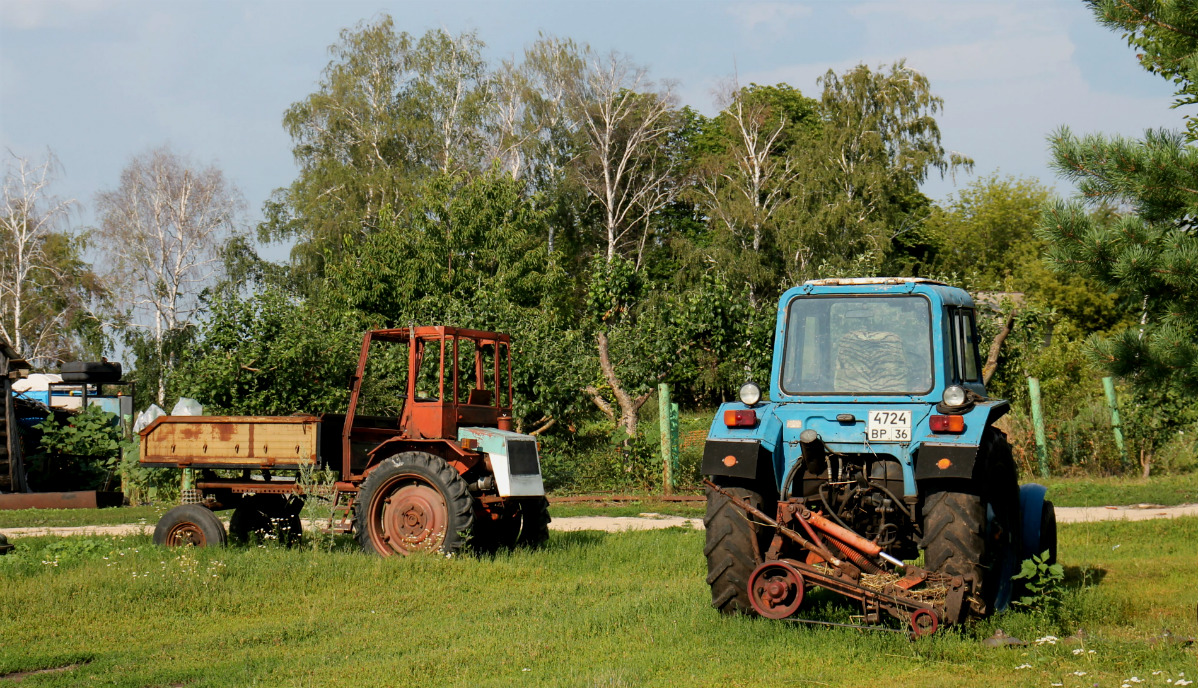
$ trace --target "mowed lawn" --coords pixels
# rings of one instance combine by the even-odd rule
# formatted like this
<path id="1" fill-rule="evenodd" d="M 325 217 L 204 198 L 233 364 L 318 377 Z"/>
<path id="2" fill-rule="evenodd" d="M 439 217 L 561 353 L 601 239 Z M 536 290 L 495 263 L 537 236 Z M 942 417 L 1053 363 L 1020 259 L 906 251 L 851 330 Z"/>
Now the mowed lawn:
<path id="1" fill-rule="evenodd" d="M 1057 614 L 1009 613 L 967 629 L 912 642 L 901 634 L 818 628 L 783 622 L 721 617 L 708 606 L 701 532 L 677 530 L 633 533 L 554 533 L 546 550 L 484 557 L 381 559 L 358 552 L 350 542 L 337 543 L 331 551 L 266 547 L 167 551 L 144 538 L 20 538 L 17 551 L 0 559 L 0 674 L 76 665 L 64 671 L 25 675 L 21 687 L 96 685 L 143 686 L 492 686 L 868 686 L 1114 686 L 1136 675 L 1151 686 L 1196 679 L 1196 648 L 1177 641 L 1194 635 L 1197 623 L 1197 520 L 1133 522 L 1061 526 L 1061 557 L 1071 576 L 1065 609 Z M 810 595 L 810 613 L 824 620 L 849 621 L 854 608 L 819 593 Z M 980 644 L 998 626 L 1032 643 L 1026 648 L 988 649 Z M 1087 633 L 1083 646 L 1032 642 L 1047 635 L 1066 637 L 1080 628 Z"/>

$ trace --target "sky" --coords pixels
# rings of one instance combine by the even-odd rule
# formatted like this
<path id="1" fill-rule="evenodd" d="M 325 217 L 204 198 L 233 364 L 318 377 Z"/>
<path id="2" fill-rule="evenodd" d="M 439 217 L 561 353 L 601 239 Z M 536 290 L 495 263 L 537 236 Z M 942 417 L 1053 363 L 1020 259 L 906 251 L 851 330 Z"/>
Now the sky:
<path id="1" fill-rule="evenodd" d="M 933 92 L 946 102 L 939 121 L 944 146 L 975 159 L 975 172 L 926 182 L 924 192 L 941 203 L 977 176 L 994 173 L 1037 179 L 1068 196 L 1072 190 L 1049 170 L 1045 136 L 1065 123 L 1075 131 L 1139 136 L 1147 127 L 1182 128 L 1182 110 L 1171 110 L 1172 87 L 1141 69 L 1122 37 L 1098 25 L 1081 0 L 1010 2 L 754 2 L 692 0 L 471 2 L 449 0 L 413 2 L 214 0 L 198 2 L 55 0 L 0 0 L 0 146 L 18 156 L 41 159 L 51 150 L 61 164 L 54 193 L 79 201 L 72 223 L 80 227 L 94 223 L 95 195 L 117 187 L 121 170 L 133 156 L 165 144 L 199 164 L 219 166 L 245 197 L 247 222 L 254 225 L 271 190 L 288 185 L 298 174 L 281 120 L 285 108 L 314 91 L 340 30 L 387 12 L 399 29 L 418 36 L 430 29 L 479 32 L 491 61 L 518 54 L 541 33 L 571 38 L 602 52 L 616 51 L 647 67 L 652 78 L 670 82 L 681 103 L 713 115 L 715 90 L 735 75 L 739 84 L 787 82 L 809 96 L 820 96 L 815 79 L 830 69 L 840 73 L 861 63 L 873 68 L 903 59 L 929 78 Z"/>

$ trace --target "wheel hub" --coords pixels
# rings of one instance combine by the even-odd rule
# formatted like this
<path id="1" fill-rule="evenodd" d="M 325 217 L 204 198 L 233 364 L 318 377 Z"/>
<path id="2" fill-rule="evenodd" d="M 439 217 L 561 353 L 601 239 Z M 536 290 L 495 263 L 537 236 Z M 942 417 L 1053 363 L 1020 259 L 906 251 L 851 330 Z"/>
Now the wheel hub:
<path id="1" fill-rule="evenodd" d="M 173 546 L 191 545 L 197 547 L 204 547 L 206 544 L 206 537 L 203 531 L 198 524 L 187 522 L 183 522 L 177 524 L 170 529 L 166 537 L 166 545 Z"/>
<path id="2" fill-rule="evenodd" d="M 418 550 L 436 550 L 440 548 L 445 536 L 448 519 L 447 507 L 440 493 L 427 484 L 406 484 L 401 486 L 384 499 L 380 511 L 378 523 L 379 527 L 378 539 L 382 540 L 393 552 L 404 554 Z"/>

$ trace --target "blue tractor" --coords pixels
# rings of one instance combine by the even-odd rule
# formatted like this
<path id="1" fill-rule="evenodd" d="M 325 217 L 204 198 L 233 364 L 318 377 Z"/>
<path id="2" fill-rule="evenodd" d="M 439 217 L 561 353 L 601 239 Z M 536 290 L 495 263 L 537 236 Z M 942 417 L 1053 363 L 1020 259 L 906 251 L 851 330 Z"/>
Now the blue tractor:
<path id="1" fill-rule="evenodd" d="M 983 382 L 975 308 L 968 292 L 931 280 L 915 278 L 818 279 L 789 290 L 780 298 L 768 398 L 753 381 L 740 387 L 739 401 L 724 404 L 715 417 L 705 445 L 702 470 L 707 477 L 706 553 L 713 606 L 723 612 L 787 618 L 800 611 L 806 590 L 817 586 L 862 602 L 864 621 L 877 624 L 886 613 L 909 623 L 914 634 L 932 633 L 939 625 L 958 623 L 1006 608 L 1021 559 L 1049 550 L 1056 557 L 1054 510 L 1041 485 L 1020 486 L 1008 438 L 993 424 L 1010 409 L 1007 400 L 989 398 Z"/>

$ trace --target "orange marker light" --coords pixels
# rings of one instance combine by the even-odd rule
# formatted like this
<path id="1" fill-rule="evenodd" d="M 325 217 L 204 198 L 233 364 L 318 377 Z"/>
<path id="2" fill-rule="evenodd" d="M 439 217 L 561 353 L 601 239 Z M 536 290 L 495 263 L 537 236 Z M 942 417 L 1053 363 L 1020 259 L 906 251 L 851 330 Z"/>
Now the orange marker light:
<path id="1" fill-rule="evenodd" d="M 960 433 L 964 431 L 965 425 L 963 417 L 955 415 L 931 415 L 929 423 L 931 431 L 937 433 Z"/>
<path id="2" fill-rule="evenodd" d="M 724 421 L 727 427 L 733 428 L 737 427 L 746 428 L 755 427 L 757 420 L 754 410 L 731 410 L 724 411 Z"/>
<path id="3" fill-rule="evenodd" d="M 939 469 L 944 470 L 950 467 L 953 463 L 947 458 L 941 458 L 936 464 Z"/>

